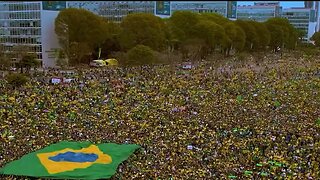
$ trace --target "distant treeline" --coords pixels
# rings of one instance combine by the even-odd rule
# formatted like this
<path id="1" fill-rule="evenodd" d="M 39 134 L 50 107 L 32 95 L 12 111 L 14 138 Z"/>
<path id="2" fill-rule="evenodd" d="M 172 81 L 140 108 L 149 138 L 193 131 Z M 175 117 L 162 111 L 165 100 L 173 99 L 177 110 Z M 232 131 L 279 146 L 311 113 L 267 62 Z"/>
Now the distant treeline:
<path id="1" fill-rule="evenodd" d="M 226 56 L 230 55 L 231 52 L 235 53 L 245 51 L 266 51 L 264 50 L 276 51 L 280 49 L 295 49 L 302 39 L 305 33 L 294 28 L 287 19 L 279 18 L 271 18 L 262 23 L 254 21 L 248 21 L 240 20 L 232 21 L 218 14 L 212 13 L 204 13 L 200 14 L 187 11 L 180 11 L 174 12 L 170 18 L 162 19 L 151 14 L 141 13 L 127 15 L 121 23 L 117 23 L 109 21 L 105 18 L 83 9 L 69 8 L 61 11 L 55 21 L 55 31 L 58 36 L 60 44 L 62 48 L 60 54 L 65 54 L 58 57 L 66 57 L 70 65 L 81 63 L 87 63 L 90 59 L 98 58 L 98 49 L 102 47 L 102 52 L 101 57 L 106 58 L 116 53 L 126 53 L 129 57 L 138 57 L 133 60 L 129 58 L 125 61 L 120 62 L 134 64 L 149 63 L 155 60 L 146 54 L 154 52 L 179 53 L 182 58 L 202 59 L 215 52 L 219 52 Z M 141 62 L 137 62 L 139 58 L 145 56 L 149 59 L 141 58 Z"/>

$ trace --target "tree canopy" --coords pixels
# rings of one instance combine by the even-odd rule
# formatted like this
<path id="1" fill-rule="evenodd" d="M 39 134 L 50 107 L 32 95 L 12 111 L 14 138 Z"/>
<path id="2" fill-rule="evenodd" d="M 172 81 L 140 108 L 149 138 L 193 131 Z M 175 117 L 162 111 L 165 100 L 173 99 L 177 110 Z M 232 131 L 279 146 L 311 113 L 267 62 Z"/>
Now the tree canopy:
<path id="1" fill-rule="evenodd" d="M 23 73 L 23 68 L 25 68 L 28 72 L 31 68 L 35 67 L 37 67 L 41 64 L 40 63 L 36 58 L 36 55 L 34 54 L 27 54 L 22 57 L 22 58 L 19 62 L 19 66 L 21 69 L 21 73 Z"/>
<path id="2" fill-rule="evenodd" d="M 225 24 L 224 29 L 226 33 L 226 34 L 231 41 L 230 48 L 230 49 L 234 48 L 237 51 L 242 51 L 245 45 L 246 36 L 245 33 L 241 27 L 236 24 L 232 22 L 227 23 L 229 24 Z"/>
<path id="3" fill-rule="evenodd" d="M 155 50 L 160 50 L 163 48 L 165 41 L 164 23 L 160 18 L 155 16 L 151 14 L 141 13 L 135 14 L 130 14 L 124 18 L 124 19 L 121 23 L 122 32 L 121 33 L 121 47 L 125 50 L 131 49 L 138 44 L 144 45 L 149 47 Z"/>
<path id="4" fill-rule="evenodd" d="M 128 51 L 128 60 L 127 64 L 130 65 L 138 65 L 151 64 L 155 62 L 156 60 L 156 58 L 154 52 L 150 47 L 143 45 L 138 45 Z"/>
<path id="5" fill-rule="evenodd" d="M 118 24 L 108 21 L 100 16 L 83 9 L 68 8 L 60 12 L 55 22 L 55 30 L 59 38 L 59 41 L 69 62 L 73 64 L 84 62 L 83 59 L 88 57 L 97 58 L 98 49 L 102 47 L 101 57 L 110 57 L 113 53 L 118 51 L 127 54 L 127 57 L 136 57 L 132 54 L 142 54 L 139 52 L 151 52 L 147 47 L 154 51 L 181 54 L 182 59 L 189 58 L 204 58 L 214 52 L 220 52 L 229 55 L 231 51 L 235 52 L 250 51 L 258 51 L 275 50 L 279 47 L 290 49 L 294 49 L 303 35 L 303 34 L 292 26 L 287 19 L 279 18 L 271 18 L 264 22 L 241 20 L 232 21 L 219 14 L 213 13 L 195 13 L 188 11 L 175 11 L 170 18 L 162 19 L 149 13 L 139 13 L 127 15 L 122 22 Z M 136 60 L 128 60 L 129 64 L 136 61 L 143 58 L 136 58 Z"/>
<path id="6" fill-rule="evenodd" d="M 95 47 L 100 46 L 111 36 L 109 32 L 110 28 L 108 22 L 103 18 L 89 11 L 82 9 L 72 8 L 68 8 L 61 11 L 58 15 L 55 21 L 55 31 L 58 37 L 60 43 L 71 63 L 78 63 L 82 60 L 74 58 L 81 58 L 84 50 L 85 54 L 92 52 Z"/>
<path id="7" fill-rule="evenodd" d="M 270 46 L 274 48 L 279 47 L 294 48 L 296 44 L 297 41 L 298 43 L 298 34 L 294 27 L 290 24 L 288 20 L 283 18 L 269 18 L 265 23 L 271 35 Z"/>
<path id="8" fill-rule="evenodd" d="M 235 23 L 242 28 L 245 33 L 246 37 L 245 43 L 245 47 L 247 50 L 251 50 L 258 46 L 259 42 L 259 41 L 258 37 L 257 32 L 252 22 L 250 21 L 236 20 L 236 22 Z"/>
<path id="9" fill-rule="evenodd" d="M 8 68 L 11 64 L 9 59 L 6 55 L 4 51 L 4 47 L 1 43 L 0 46 L 0 70 L 2 69 L 4 70 Z"/>
<path id="10" fill-rule="evenodd" d="M 8 74 L 6 77 L 6 79 L 9 85 L 10 84 L 13 88 L 17 88 L 22 86 L 28 82 L 28 78 L 25 75 L 17 73 L 12 73 L 14 74 Z"/>

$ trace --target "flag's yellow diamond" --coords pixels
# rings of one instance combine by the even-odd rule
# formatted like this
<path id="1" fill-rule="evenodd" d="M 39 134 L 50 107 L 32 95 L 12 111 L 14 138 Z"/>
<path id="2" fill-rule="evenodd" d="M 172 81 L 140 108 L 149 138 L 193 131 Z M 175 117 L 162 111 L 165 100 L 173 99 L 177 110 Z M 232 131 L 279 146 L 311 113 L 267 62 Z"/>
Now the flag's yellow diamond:
<path id="1" fill-rule="evenodd" d="M 96 145 L 92 145 L 87 148 L 84 148 L 79 150 L 75 150 L 68 148 L 58 151 L 56 151 L 48 153 L 41 153 L 37 154 L 37 156 L 42 164 L 47 170 L 49 174 L 54 174 L 63 172 L 67 171 L 71 171 L 80 168 L 85 168 L 89 167 L 94 164 L 109 164 L 112 162 L 112 158 L 108 155 L 103 153 Z M 62 153 L 67 153 L 65 152 L 84 153 L 93 153 L 99 157 L 93 162 L 81 162 L 55 161 L 51 160 L 50 158 Z"/>

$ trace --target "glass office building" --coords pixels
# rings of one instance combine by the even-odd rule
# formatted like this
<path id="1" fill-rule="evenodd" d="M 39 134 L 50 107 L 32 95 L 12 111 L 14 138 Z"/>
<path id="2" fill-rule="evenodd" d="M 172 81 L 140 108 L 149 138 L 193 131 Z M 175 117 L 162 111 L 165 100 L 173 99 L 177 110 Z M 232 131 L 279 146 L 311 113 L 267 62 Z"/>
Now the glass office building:
<path id="1" fill-rule="evenodd" d="M 136 13 L 148 13 L 153 14 L 154 12 L 154 1 L 68 1 L 67 3 L 69 8 L 82 8 L 90 11 L 98 15 L 105 17 L 110 20 L 116 22 L 121 22 L 125 16 L 129 14 Z"/>
<path id="2" fill-rule="evenodd" d="M 258 1 L 254 2 L 254 5 L 257 6 L 280 6 L 280 1 Z"/>
<path id="3" fill-rule="evenodd" d="M 190 11 L 198 13 L 218 13 L 226 17 L 227 15 L 227 1 L 171 1 L 172 14 L 175 11 Z"/>
<path id="4" fill-rule="evenodd" d="M 284 9 L 282 13 L 282 17 L 288 19 L 290 23 L 291 24 L 296 28 L 301 30 L 305 32 L 304 40 L 305 42 L 309 41 L 309 39 L 316 31 L 316 24 L 317 26 L 316 19 L 315 9 L 305 8 L 290 8 L 288 9 Z"/>
<path id="5" fill-rule="evenodd" d="M 26 51 L 36 53 L 38 58 L 38 59 L 42 59 L 41 38 L 41 16 L 40 18 L 41 10 L 41 1 L 28 2 L 18 1 L 0 1 L 0 42 L 3 46 L 3 50 L 10 58 L 14 58 L 11 52 L 12 52 L 15 46 L 21 45 L 25 48 L 27 48 Z"/>
<path id="6" fill-rule="evenodd" d="M 237 3 L 237 1 L 155 1 L 155 15 L 156 15 L 160 17 L 167 18 L 171 16 L 174 12 L 179 11 L 190 11 L 196 13 L 216 13 L 230 19 L 236 19 Z"/>
<path id="7" fill-rule="evenodd" d="M 269 5 L 267 6 L 259 5 L 256 5 L 252 6 L 238 6 L 237 9 L 237 19 L 248 20 L 252 20 L 260 22 L 263 22 L 269 19 L 269 18 L 278 17 L 280 16 L 281 8 L 280 6 L 273 6 Z"/>
<path id="8" fill-rule="evenodd" d="M 313 10 L 315 10 L 315 20 L 317 23 L 316 22 L 317 26 L 316 24 L 317 27 L 316 28 L 317 32 L 320 31 L 320 25 L 319 27 L 320 21 L 320 12 L 319 8 L 320 6 L 320 2 L 318 1 L 304 1 L 304 6 L 305 8 L 309 8 Z"/>

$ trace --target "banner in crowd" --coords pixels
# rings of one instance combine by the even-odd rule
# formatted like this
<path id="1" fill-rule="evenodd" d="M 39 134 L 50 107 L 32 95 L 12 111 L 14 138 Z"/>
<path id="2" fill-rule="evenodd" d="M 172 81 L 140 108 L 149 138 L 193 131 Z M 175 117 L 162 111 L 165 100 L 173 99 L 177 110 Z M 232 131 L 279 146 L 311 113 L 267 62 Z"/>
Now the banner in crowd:
<path id="1" fill-rule="evenodd" d="M 95 145 L 89 142 L 75 142 L 63 141 L 56 144 L 53 144 L 43 149 L 31 153 L 24 156 L 20 159 L 7 164 L 4 168 L 0 169 L 0 174 L 11 175 L 37 177 L 37 178 L 70 179 L 94 179 L 109 178 L 113 176 L 116 172 L 118 165 L 124 161 L 141 146 L 134 144 L 123 144 L 121 145 L 113 143 L 106 143 Z"/>
<path id="2" fill-rule="evenodd" d="M 51 81 L 52 84 L 57 84 L 61 83 L 61 78 L 52 78 Z"/>

